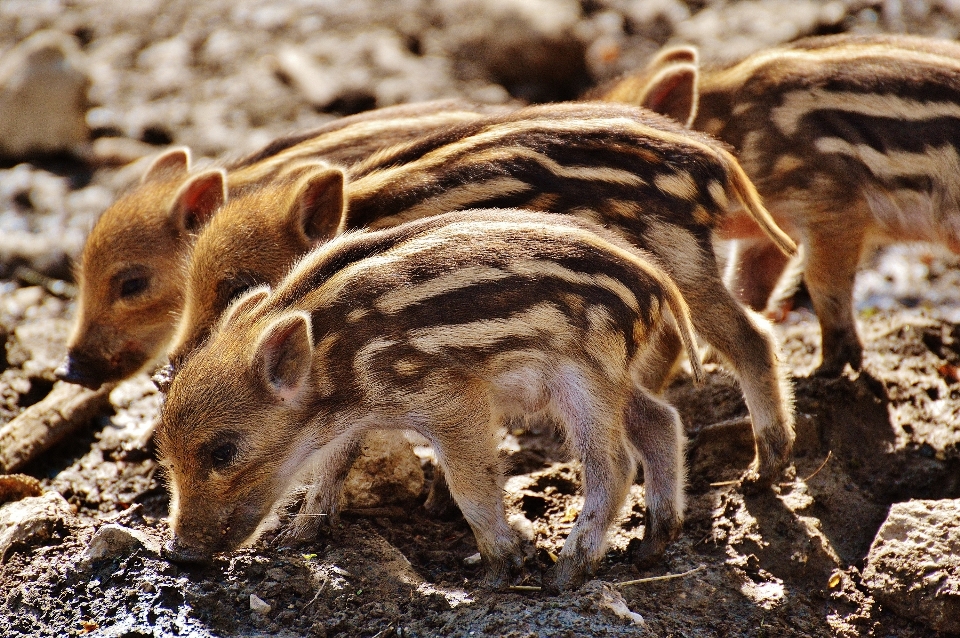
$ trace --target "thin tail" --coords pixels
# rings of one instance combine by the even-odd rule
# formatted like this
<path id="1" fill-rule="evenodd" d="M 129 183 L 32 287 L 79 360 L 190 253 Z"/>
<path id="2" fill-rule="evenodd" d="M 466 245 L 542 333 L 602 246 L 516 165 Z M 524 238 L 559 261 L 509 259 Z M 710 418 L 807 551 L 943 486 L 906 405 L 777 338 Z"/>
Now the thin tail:
<path id="1" fill-rule="evenodd" d="M 660 279 L 664 292 L 665 301 L 674 318 L 681 341 L 690 363 L 694 384 L 700 386 L 705 382 L 705 375 L 693 335 L 694 331 L 690 317 L 689 307 L 676 285 L 665 273 Z"/>
<path id="2" fill-rule="evenodd" d="M 730 172 L 730 187 L 741 204 L 750 216 L 786 256 L 794 256 L 797 251 L 797 245 L 776 223 L 771 215 L 764 206 L 754 185 L 737 161 L 732 155 L 724 151 L 724 158 Z"/>

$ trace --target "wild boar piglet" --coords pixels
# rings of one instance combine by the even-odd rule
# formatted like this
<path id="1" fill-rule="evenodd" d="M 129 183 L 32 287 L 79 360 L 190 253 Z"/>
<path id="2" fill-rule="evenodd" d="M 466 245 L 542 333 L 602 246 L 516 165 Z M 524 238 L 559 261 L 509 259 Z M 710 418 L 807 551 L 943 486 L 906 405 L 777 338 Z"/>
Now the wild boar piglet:
<path id="1" fill-rule="evenodd" d="M 173 538 L 165 551 L 174 560 L 201 561 L 253 539 L 262 521 L 300 479 L 313 478 L 293 533 L 309 539 L 319 522 L 336 513 L 342 484 L 366 430 L 396 428 L 414 430 L 432 442 L 454 498 L 473 530 L 492 585 L 502 585 L 522 563 L 521 541 L 506 520 L 502 497 L 503 475 L 497 447 L 501 423 L 512 416 L 545 413 L 553 417 L 583 462 L 584 506 L 547 583 L 556 589 L 576 586 L 593 571 L 604 552 L 605 533 L 626 499 L 638 460 L 643 463 L 648 513 L 639 561 L 656 557 L 680 531 L 683 510 L 684 434 L 677 412 L 640 384 L 643 369 L 657 361 L 659 336 L 666 329 L 678 333 L 690 354 L 693 350 L 689 311 L 675 284 L 640 251 L 591 222 L 513 209 L 450 213 L 383 230 L 343 235 L 305 256 L 276 288 L 258 287 L 233 302 L 205 344 L 185 359 L 168 392 L 156 438 L 169 479 Z M 696 357 L 690 360 L 696 380 L 703 375 Z"/>
<path id="2" fill-rule="evenodd" d="M 757 53 L 734 65 L 699 68 L 694 48 L 684 47 L 665 50 L 646 69 L 608 89 L 602 97 L 648 106 L 730 143 L 779 226 L 803 244 L 806 261 L 785 269 L 788 259 L 744 216 L 731 215 L 720 229 L 720 237 L 738 238 L 737 250 L 730 264 L 728 280 L 741 299 L 758 310 L 778 299 L 780 290 L 792 291 L 802 272 L 822 330 L 822 360 L 817 373 L 838 376 L 847 364 L 859 370 L 863 348 L 857 333 L 852 301 L 854 279 L 860 259 L 874 247 L 896 241 L 931 241 L 960 253 L 960 46 L 954 41 L 900 35 L 853 36 L 841 35 L 809 38 Z"/>

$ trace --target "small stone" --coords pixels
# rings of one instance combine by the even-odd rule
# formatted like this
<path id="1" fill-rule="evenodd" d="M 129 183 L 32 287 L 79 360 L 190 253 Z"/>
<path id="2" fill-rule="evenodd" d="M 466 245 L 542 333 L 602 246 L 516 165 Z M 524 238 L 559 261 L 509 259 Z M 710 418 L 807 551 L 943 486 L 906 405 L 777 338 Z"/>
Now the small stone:
<path id="1" fill-rule="evenodd" d="M 88 564 L 94 561 L 128 555 L 138 549 L 146 549 L 154 553 L 159 553 L 159 546 L 143 533 L 118 524 L 109 524 L 101 526 L 94 535 L 83 557 L 84 562 Z"/>
<path id="2" fill-rule="evenodd" d="M 582 590 L 584 597 L 593 600 L 598 608 L 632 624 L 639 626 L 645 626 L 645 621 L 641 615 L 629 609 L 624 598 L 620 592 L 607 583 L 595 580 L 587 583 Z"/>
<path id="3" fill-rule="evenodd" d="M 271 611 L 272 607 L 256 595 L 251 593 L 249 599 L 250 609 L 254 612 L 262 615 L 266 615 Z"/>
<path id="4" fill-rule="evenodd" d="M 463 559 L 463 564 L 470 567 L 479 565 L 482 561 L 480 553 L 476 553 Z"/>

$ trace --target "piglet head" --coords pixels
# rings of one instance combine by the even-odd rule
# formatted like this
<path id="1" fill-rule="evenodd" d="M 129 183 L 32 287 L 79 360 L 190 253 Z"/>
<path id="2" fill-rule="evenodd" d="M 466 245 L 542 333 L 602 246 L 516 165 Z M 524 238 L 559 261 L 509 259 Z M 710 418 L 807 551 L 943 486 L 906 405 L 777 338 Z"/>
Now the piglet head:
<path id="1" fill-rule="evenodd" d="M 260 524 L 283 495 L 316 446 L 308 426 L 308 403 L 313 348 L 309 315 L 298 312 L 289 312 L 257 321 L 246 313 L 228 318 L 211 340 L 187 359 L 171 384 L 155 435 L 171 493 L 170 520 L 174 535 L 165 552 L 173 561 L 206 562 L 214 553 L 229 551 L 255 538 Z"/>

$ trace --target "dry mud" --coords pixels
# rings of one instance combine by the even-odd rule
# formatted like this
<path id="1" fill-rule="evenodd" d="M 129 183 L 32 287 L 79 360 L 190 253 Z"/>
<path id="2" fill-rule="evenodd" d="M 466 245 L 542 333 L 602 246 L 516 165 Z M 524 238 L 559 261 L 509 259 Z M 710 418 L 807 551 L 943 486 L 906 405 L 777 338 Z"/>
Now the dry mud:
<path id="1" fill-rule="evenodd" d="M 701 389 L 681 377 L 667 393 L 682 415 L 690 439 L 687 517 L 682 535 L 656 567 L 638 572 L 626 557 L 643 533 L 642 477 L 610 534 L 610 550 L 595 579 L 578 591 L 551 596 L 535 591 L 484 590 L 473 537 L 463 519 L 437 520 L 414 501 L 375 510 L 347 512 L 309 544 L 281 547 L 271 535 L 204 568 L 186 569 L 162 560 L 156 548 L 171 536 L 165 520 L 169 501 L 147 436 L 160 403 L 147 377 L 137 377 L 113 390 L 112 409 L 22 471 L 40 480 L 50 499 L 44 524 L 7 546 L 0 563 L 0 635 L 7 636 L 556 636 L 931 636 L 928 625 L 895 614 L 873 597 L 860 578 L 866 554 L 892 502 L 960 497 L 960 285 L 960 261 L 933 247 L 894 247 L 876 255 L 857 279 L 860 326 L 867 345 L 865 372 L 833 380 L 805 378 L 815 363 L 818 331 L 814 317 L 802 307 L 777 326 L 784 362 L 796 379 L 797 437 L 794 466 L 772 492 L 745 495 L 734 482 L 750 461 L 754 449 L 737 383 L 715 366 Z M 593 0 L 333 2 L 74 2 L 7 0 L 0 4 L 0 54 L 37 29 L 54 28 L 76 35 L 92 77 L 88 121 L 95 137 L 125 141 L 128 159 L 170 142 L 190 144 L 200 157 L 244 153 L 285 131 L 369 107 L 454 95 L 492 102 L 573 97 L 582 88 L 634 66 L 666 41 L 694 41 L 708 58 L 733 57 L 811 32 L 904 30 L 955 37 L 959 28 L 956 3 L 751 1 L 707 2 Z M 0 422 L 5 422 L 49 393 L 74 309 L 68 267 L 93 219 L 140 169 L 114 168 L 67 156 L 6 160 L 0 176 L 0 331 L 7 345 L 0 359 Z M 547 425 L 530 424 L 511 430 L 503 452 L 509 456 L 508 508 L 528 520 L 538 547 L 523 584 L 534 587 L 571 527 L 581 500 L 576 467 Z M 97 559 L 88 557 L 92 539 L 111 523 L 140 534 Z M 327 80 L 310 92 L 291 75 L 299 60 Z M 691 571 L 687 577 L 625 585 L 619 582 Z"/>

